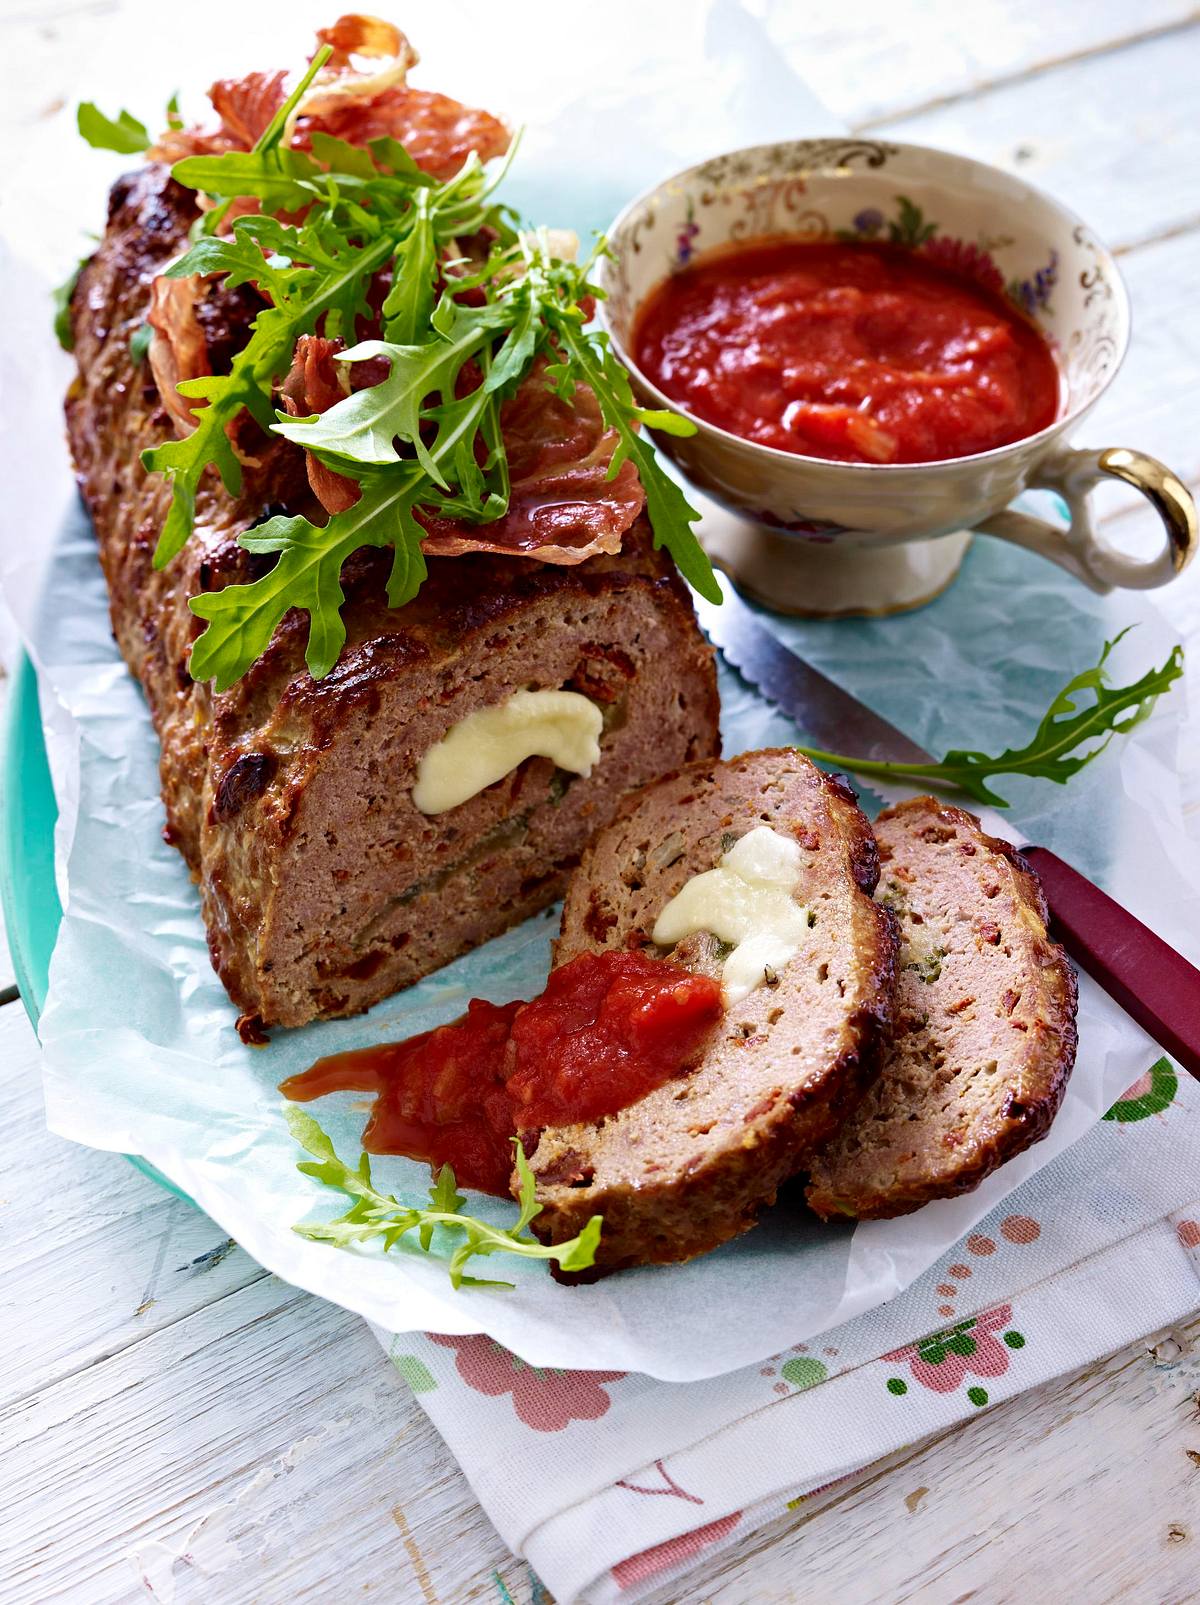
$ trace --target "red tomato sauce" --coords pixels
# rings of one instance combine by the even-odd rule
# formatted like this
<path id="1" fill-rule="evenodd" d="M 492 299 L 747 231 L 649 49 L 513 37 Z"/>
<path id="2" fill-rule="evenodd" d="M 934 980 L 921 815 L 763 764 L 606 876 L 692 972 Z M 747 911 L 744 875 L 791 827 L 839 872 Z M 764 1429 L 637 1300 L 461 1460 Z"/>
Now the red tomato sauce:
<path id="1" fill-rule="evenodd" d="M 1034 434 L 1055 420 L 1060 402 L 1060 376 L 1051 348 L 1037 328 L 997 291 L 901 246 L 869 243 L 783 241 L 755 243 L 714 252 L 670 277 L 649 296 L 634 330 L 633 355 L 644 374 L 689 412 L 731 433 L 784 451 L 844 462 L 905 463 L 936 461 L 986 451 Z"/>
<path id="2" fill-rule="evenodd" d="M 615 1113 L 693 1065 L 724 1009 L 719 982 L 633 951 L 584 954 L 553 972 L 539 998 L 500 1006 L 474 999 L 461 1019 L 405 1041 L 328 1056 L 279 1087 L 294 1101 L 309 1101 L 337 1089 L 371 1092 L 377 1096 L 363 1136 L 364 1150 L 426 1160 L 434 1171 L 449 1162 L 459 1184 L 507 1197 L 515 1134 Z"/>

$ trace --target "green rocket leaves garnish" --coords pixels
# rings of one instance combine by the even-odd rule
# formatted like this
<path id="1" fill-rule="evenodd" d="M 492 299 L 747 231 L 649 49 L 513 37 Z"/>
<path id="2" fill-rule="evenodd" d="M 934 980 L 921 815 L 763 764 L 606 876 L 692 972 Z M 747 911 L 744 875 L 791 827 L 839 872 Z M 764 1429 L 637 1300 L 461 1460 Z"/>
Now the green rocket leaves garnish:
<path id="1" fill-rule="evenodd" d="M 408 1206 L 373 1186 L 368 1154 L 362 1153 L 355 1169 L 339 1159 L 331 1141 L 313 1117 L 292 1104 L 287 1109 L 288 1128 L 301 1147 L 313 1157 L 296 1168 L 325 1185 L 349 1195 L 355 1201 L 343 1215 L 328 1223 L 294 1226 L 296 1233 L 310 1240 L 345 1247 L 361 1243 L 379 1242 L 386 1253 L 415 1231 L 420 1251 L 433 1254 L 437 1233 L 450 1240 L 459 1239 L 445 1260 L 452 1287 L 512 1288 L 509 1282 L 474 1278 L 463 1273 L 469 1260 L 501 1252 L 537 1260 L 556 1260 L 563 1271 L 580 1271 L 593 1266 L 603 1220 L 594 1215 L 576 1237 L 565 1243 L 544 1245 L 526 1231 L 541 1208 L 535 1198 L 536 1182 L 519 1142 L 513 1144 L 519 1183 L 519 1215 L 512 1228 L 500 1228 L 461 1212 L 467 1199 L 458 1193 L 452 1168 L 444 1165 L 429 1190 L 430 1205 L 426 1208 Z"/>
<path id="2" fill-rule="evenodd" d="M 315 679 L 329 672 L 343 647 L 340 571 L 346 557 L 361 546 L 393 546 L 395 551 L 388 597 L 396 607 L 413 597 L 425 575 L 416 507 L 485 524 L 505 512 L 508 501 L 507 467 L 499 427 L 499 400 L 522 380 L 540 354 L 551 358 L 545 377 L 569 400 L 577 382 L 589 385 L 619 441 L 610 474 L 632 457 L 642 478 L 656 540 L 667 547 L 685 577 L 703 592 L 713 584 L 709 566 L 689 526 L 696 515 L 635 428 L 638 422 L 674 430 L 682 423 L 672 415 L 637 408 L 625 374 L 602 336 L 585 333 L 582 300 L 593 292 L 584 266 L 552 257 L 543 239 L 525 236 L 496 249 L 485 269 L 453 284 L 490 285 L 490 297 L 480 305 L 464 305 L 444 290 L 416 342 L 368 341 L 339 356 L 344 364 L 384 357 L 390 370 L 383 382 L 352 393 L 318 418 L 280 420 L 274 428 L 335 470 L 359 480 L 361 499 L 320 526 L 304 518 L 276 518 L 242 537 L 243 547 L 283 553 L 276 567 L 254 582 L 193 599 L 192 609 L 210 623 L 193 650 L 191 669 L 196 678 L 214 678 L 219 691 L 234 683 L 264 649 L 277 623 L 293 606 L 310 614 L 307 663 Z M 393 299 L 394 313 L 384 318 L 386 334 L 408 335 L 419 317 L 415 297 L 432 293 L 436 260 L 419 239 L 412 244 L 412 258 L 424 261 L 425 281 Z M 458 377 L 469 361 L 481 367 L 481 383 L 459 397 Z M 419 208 L 430 219 L 436 218 L 437 198 L 430 197 Z"/>
<path id="3" fill-rule="evenodd" d="M 64 281 L 52 291 L 54 314 L 52 326 L 60 347 L 67 352 L 74 349 L 74 335 L 71 316 L 71 304 L 73 295 L 81 274 L 88 261 L 89 256 L 83 256 L 77 262 Z"/>
<path id="4" fill-rule="evenodd" d="M 641 477 L 654 536 L 697 590 L 719 602 L 712 572 L 690 526 L 697 517 L 638 429 L 641 424 L 685 434 L 694 427 L 674 415 L 640 410 L 605 337 L 585 327 L 599 290 L 582 267 L 556 258 L 546 235 L 521 234 L 494 195 L 497 182 L 474 156 L 444 183 L 421 171 L 395 139 L 376 139 L 365 150 L 316 131 L 310 152 L 290 149 L 287 128 L 329 52 L 322 50 L 252 150 L 193 155 L 174 163 L 172 176 L 208 199 L 188 250 L 165 270 L 168 277 L 220 276 L 230 288 L 251 283 L 266 301 L 228 372 L 181 381 L 178 392 L 191 404 L 196 427 L 143 453 L 145 466 L 169 478 L 173 497 L 155 552 L 155 566 L 168 564 L 192 536 L 200 490 L 211 471 L 235 497 L 244 484 L 236 431 L 247 412 L 261 430 L 292 440 L 360 489 L 355 505 L 322 521 L 279 516 L 241 536 L 243 548 L 279 558 L 261 579 L 191 599 L 193 610 L 208 623 L 192 651 L 191 673 L 226 690 L 260 657 L 280 621 L 293 607 L 309 614 L 308 667 L 316 679 L 330 672 L 343 646 L 341 567 L 360 546 L 392 547 L 395 555 L 387 594 L 394 607 L 412 598 L 425 577 L 418 514 L 487 525 L 507 512 L 510 482 L 499 408 L 541 361 L 548 381 L 569 402 L 578 384 L 594 390 L 605 424 L 619 437 L 609 478 L 629 459 Z M 348 379 L 356 362 L 386 360 L 387 375 L 314 418 L 286 417 L 278 408 L 278 392 L 301 336 L 319 334 L 347 345 L 336 357 Z M 145 129 L 125 111 L 112 120 L 90 105 L 79 108 L 79 129 L 92 144 L 132 152 L 150 144 Z M 381 324 L 381 338 L 356 343 L 358 324 Z M 247 200 L 257 209 L 226 224 L 233 204 Z"/>
<path id="5" fill-rule="evenodd" d="M 94 103 L 84 102 L 79 105 L 77 112 L 77 128 L 85 141 L 94 148 L 108 150 L 124 154 L 134 154 L 145 150 L 152 144 L 147 128 L 127 111 L 121 110 L 115 119 L 107 117 Z"/>
<path id="6" fill-rule="evenodd" d="M 988 780 L 1000 775 L 1032 775 L 1063 784 L 1103 752 L 1115 734 L 1127 732 L 1149 717 L 1157 700 L 1183 673 L 1183 649 L 1176 645 L 1163 665 L 1125 686 L 1111 687 L 1105 665 L 1110 655 L 1127 630 L 1106 643 L 1097 664 L 1073 677 L 1058 693 L 1028 744 L 991 756 L 975 750 L 950 750 L 940 762 L 914 763 L 884 762 L 837 755 L 804 746 L 800 750 L 816 760 L 860 774 L 926 782 L 963 791 L 981 803 L 1007 808 L 1008 802 L 989 787 Z"/>

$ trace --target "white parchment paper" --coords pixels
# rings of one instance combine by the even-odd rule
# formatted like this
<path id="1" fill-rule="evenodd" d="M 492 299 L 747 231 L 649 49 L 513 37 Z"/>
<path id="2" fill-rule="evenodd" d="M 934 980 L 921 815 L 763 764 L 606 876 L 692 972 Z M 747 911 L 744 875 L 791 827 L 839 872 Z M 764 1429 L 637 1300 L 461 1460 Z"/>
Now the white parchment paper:
<path id="1" fill-rule="evenodd" d="M 1052 1135 L 964 1199 L 937 1204 L 901 1221 L 829 1228 L 784 1203 L 749 1237 L 689 1266 L 631 1272 L 591 1288 L 559 1288 L 540 1267 L 492 1260 L 515 1291 L 452 1293 L 442 1266 L 415 1253 L 350 1254 L 303 1242 L 289 1228 L 315 1211 L 333 1213 L 331 1196 L 299 1174 L 275 1085 L 321 1054 L 413 1033 L 455 1016 L 473 994 L 499 1001 L 536 992 L 544 980 L 555 913 L 535 919 L 360 1018 L 279 1034 L 265 1052 L 244 1048 L 233 1029 L 234 1012 L 208 963 L 195 890 L 178 855 L 162 843 L 156 744 L 141 694 L 114 650 L 91 530 L 73 494 L 58 410 L 71 365 L 51 343 L 46 292 L 74 252 L 71 234 L 102 219 L 105 186 L 122 164 L 85 150 L 62 114 L 30 134 L 28 161 L 8 183 L 4 305 L 20 336 L 2 351 L 6 514 L 0 539 L 0 573 L 10 614 L 35 660 L 60 817 L 56 845 L 64 913 L 42 1025 L 48 1122 L 66 1138 L 147 1157 L 271 1270 L 394 1331 L 488 1332 L 535 1364 L 636 1370 L 675 1381 L 709 1376 L 756 1361 L 894 1296 L 1021 1181 L 1076 1140 L 1158 1055 L 1151 1041 L 1084 977 L 1081 983 L 1079 1063 Z M 705 154 L 761 138 L 828 130 L 832 124 L 781 56 L 768 31 L 731 0 L 710 5 L 607 6 L 605 24 L 574 40 L 559 7 L 409 6 L 401 20 L 425 55 L 420 81 L 529 120 L 512 198 L 540 218 L 587 231 L 604 224 L 634 189 Z M 1037 558 L 979 540 L 951 592 L 919 613 L 892 620 L 774 625 L 819 665 L 933 749 L 1021 740 L 1058 688 L 1122 623 L 1143 620 L 1114 664 L 1125 675 L 1166 657 L 1172 635 L 1147 601 L 1127 595 L 1100 600 Z M 1187 708 L 1181 687 L 1151 720 L 1063 791 L 1044 783 L 1013 783 L 1011 831 L 1055 848 L 1101 882 L 1194 959 L 1200 958 L 1200 870 L 1183 828 L 1176 773 Z M 122 102 L 151 122 L 177 82 L 193 105 L 211 77 L 298 56 L 325 7 L 248 10 L 218 1 L 180 59 L 164 60 L 161 25 L 124 14 L 78 93 L 113 108 Z M 795 738 L 795 730 L 728 672 L 721 674 L 727 752 Z M 354 1157 L 364 1115 L 349 1094 L 316 1107 L 345 1157 Z M 424 1197 L 424 1166 L 380 1159 L 377 1177 L 413 1203 Z M 31 204 L 48 164 L 61 176 L 49 207 Z M 508 1219 L 509 1205 L 481 1199 L 479 1213 Z"/>

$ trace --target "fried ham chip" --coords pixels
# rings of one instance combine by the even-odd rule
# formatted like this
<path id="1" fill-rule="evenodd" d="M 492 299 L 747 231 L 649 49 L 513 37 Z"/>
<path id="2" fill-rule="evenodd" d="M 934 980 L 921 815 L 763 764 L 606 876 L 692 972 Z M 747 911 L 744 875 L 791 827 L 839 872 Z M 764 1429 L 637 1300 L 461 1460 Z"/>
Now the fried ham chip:
<path id="1" fill-rule="evenodd" d="M 363 147 L 376 138 L 391 137 L 403 145 L 419 167 L 441 181 L 453 176 L 473 151 L 485 162 L 507 151 L 510 133 L 497 117 L 440 94 L 407 86 L 407 72 L 419 59 L 406 37 L 390 24 L 368 16 L 348 14 L 317 34 L 318 44 L 330 44 L 333 53 L 290 118 L 287 138 L 295 149 L 310 149 L 313 133 L 322 132 Z M 220 128 L 167 131 L 149 153 L 152 159 L 174 162 L 185 156 L 251 148 L 288 97 L 290 76 L 283 71 L 258 72 L 215 82 L 208 95 L 220 120 Z"/>
<path id="2" fill-rule="evenodd" d="M 618 553 L 624 535 L 641 512 L 645 495 L 633 464 L 624 463 L 613 478 L 608 476 L 617 438 L 614 430 L 605 429 L 595 395 L 578 385 L 570 403 L 557 395 L 546 377 L 541 360 L 503 407 L 499 416 L 510 472 L 509 507 L 503 517 L 486 524 L 438 517 L 418 509 L 415 516 L 428 533 L 421 546 L 427 555 L 453 557 L 481 551 L 572 566 L 600 552 Z M 348 393 L 343 375 L 348 369 L 355 389 L 380 380 L 376 363 L 338 364 L 335 359 L 343 342 L 302 336 L 281 395 L 291 416 L 309 416 L 327 411 Z M 346 510 L 359 498 L 356 484 L 306 453 L 310 487 L 331 514 Z"/>

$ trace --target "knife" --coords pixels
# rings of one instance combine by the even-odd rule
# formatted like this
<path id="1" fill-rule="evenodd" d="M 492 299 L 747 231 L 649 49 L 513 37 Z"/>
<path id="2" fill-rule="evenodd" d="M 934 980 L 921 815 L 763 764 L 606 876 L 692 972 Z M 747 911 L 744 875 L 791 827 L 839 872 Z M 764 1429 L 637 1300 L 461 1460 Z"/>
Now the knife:
<path id="1" fill-rule="evenodd" d="M 1200 1080 L 1200 970 L 1079 872 L 1047 848 L 1026 845 L 1020 849 L 1040 876 L 1051 914 L 1051 931 L 1075 960 L 1117 1003 L 1188 1071 Z M 718 575 L 725 602 L 719 606 L 695 597 L 696 612 L 709 638 L 747 682 L 800 726 L 816 746 L 878 761 L 929 762 L 931 756 L 910 738 L 785 646 L 743 601 L 724 574 Z"/>

